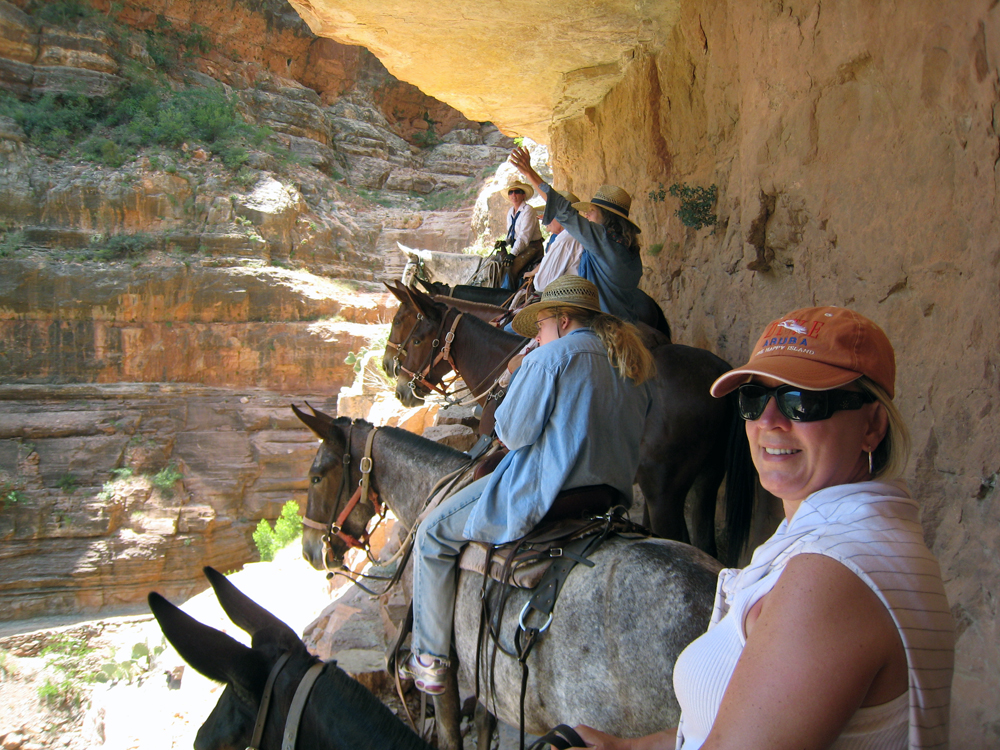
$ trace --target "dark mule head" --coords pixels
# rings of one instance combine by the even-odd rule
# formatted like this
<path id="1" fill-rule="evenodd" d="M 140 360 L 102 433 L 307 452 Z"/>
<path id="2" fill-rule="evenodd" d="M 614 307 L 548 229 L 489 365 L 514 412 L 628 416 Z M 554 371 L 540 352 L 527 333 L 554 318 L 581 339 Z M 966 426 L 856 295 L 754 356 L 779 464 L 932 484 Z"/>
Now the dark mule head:
<path id="1" fill-rule="evenodd" d="M 318 571 L 342 567 L 349 546 L 339 536 L 329 534 L 329 523 L 337 518 L 357 487 L 360 476 L 360 460 L 371 425 L 361 420 L 355 422 L 346 417 L 333 418 L 310 407 L 312 414 L 307 413 L 292 405 L 293 412 L 322 441 L 309 472 L 309 488 L 305 518 L 324 527 L 323 530 L 306 525 L 303 530 L 302 552 L 306 560 Z M 374 513 L 371 503 L 359 502 L 342 525 L 344 532 L 355 539 L 360 538 Z M 345 455 L 350 458 L 345 465 Z"/>
<path id="2" fill-rule="evenodd" d="M 209 679 L 227 684 L 226 688 L 212 712 L 198 732 L 194 746 L 196 750 L 244 750 L 250 743 L 258 708 L 270 670 L 282 653 L 292 652 L 287 671 L 292 671 L 292 660 L 300 664 L 312 659 L 293 630 L 280 620 L 248 598 L 214 569 L 206 567 L 204 571 L 214 589 L 222 607 L 233 622 L 253 636 L 253 648 L 248 648 L 231 637 L 197 621 L 156 593 L 149 593 L 149 606 L 167 639 L 190 666 Z M 278 716 L 276 701 L 270 710 L 262 745 L 279 748 L 284 717 Z"/>
<path id="3" fill-rule="evenodd" d="M 410 290 L 394 281 L 394 286 L 386 285 L 387 289 L 399 300 L 400 304 L 392 322 L 382 362 L 383 371 L 391 378 L 406 378 L 401 373 L 401 361 L 405 357 L 412 338 L 412 333 L 420 318 L 420 313 L 410 296 Z M 419 406 L 424 399 L 411 390 L 405 387 L 402 392 L 397 385 L 397 397 L 406 407 Z"/>
<path id="4" fill-rule="evenodd" d="M 425 384 L 416 382 L 419 377 L 437 386 L 452 368 L 445 359 L 434 364 L 434 360 L 442 348 L 447 330 L 443 327 L 450 307 L 414 289 L 408 288 L 408 305 L 401 303 L 400 311 L 406 306 L 413 311 L 413 321 L 404 344 L 395 355 L 397 385 L 395 392 L 398 400 L 405 406 L 417 406 L 430 391 Z"/>

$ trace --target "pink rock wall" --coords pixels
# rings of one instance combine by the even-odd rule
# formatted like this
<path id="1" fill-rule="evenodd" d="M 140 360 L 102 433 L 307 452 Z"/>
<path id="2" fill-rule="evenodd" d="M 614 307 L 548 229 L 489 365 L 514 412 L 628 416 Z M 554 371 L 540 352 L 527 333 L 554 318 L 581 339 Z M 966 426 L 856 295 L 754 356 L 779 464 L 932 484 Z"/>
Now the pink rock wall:
<path id="1" fill-rule="evenodd" d="M 734 363 L 743 363 L 761 326 L 784 311 L 811 304 L 849 305 L 882 325 L 897 348 L 897 401 L 913 432 L 913 446 L 907 478 L 922 504 L 926 537 L 939 558 L 958 626 L 952 747 L 993 747 L 1000 743 L 1000 643 L 995 603 L 1000 594 L 1000 498 L 995 487 L 1000 466 L 998 322 L 1000 303 L 1000 224 L 996 191 L 1000 150 L 1000 10 L 994 2 L 859 2 L 685 3 L 667 49 L 642 52 L 621 84 L 583 117 L 552 127 L 551 147 L 555 176 L 583 197 L 605 181 L 622 185 L 634 194 L 633 214 L 643 229 L 644 287 L 662 303 L 678 342 L 710 348 Z M 687 229 L 675 215 L 678 199 L 657 200 L 659 189 L 678 182 L 719 188 L 715 228 Z"/>

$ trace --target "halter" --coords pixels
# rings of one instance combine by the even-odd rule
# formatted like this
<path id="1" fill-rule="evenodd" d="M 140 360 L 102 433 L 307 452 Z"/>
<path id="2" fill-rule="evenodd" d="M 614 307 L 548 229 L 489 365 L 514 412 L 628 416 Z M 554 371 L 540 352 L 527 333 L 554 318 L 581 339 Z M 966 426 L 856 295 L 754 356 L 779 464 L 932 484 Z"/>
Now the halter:
<path id="1" fill-rule="evenodd" d="M 325 666 L 324 662 L 317 662 L 311 666 L 302 678 L 296 688 L 286 719 L 283 733 L 282 750 L 294 750 L 303 711 L 313 686 Z M 251 740 L 246 750 L 258 750 L 261 742 L 275 682 L 279 674 L 291 656 L 291 652 L 284 652 L 273 666 L 268 676 L 261 699 Z"/>
<path id="2" fill-rule="evenodd" d="M 393 373 L 394 377 L 398 372 L 401 366 L 400 359 L 401 357 L 405 358 L 407 355 L 406 346 L 410 341 L 419 323 L 424 320 L 424 316 L 419 312 L 417 312 L 415 321 L 411 327 L 409 332 L 401 344 L 397 344 L 391 341 L 386 341 L 386 348 L 391 348 L 397 351 L 393 358 L 395 368 Z"/>
<path id="3" fill-rule="evenodd" d="M 397 364 L 399 370 L 410 376 L 409 387 L 415 396 L 418 385 L 442 395 L 446 401 L 451 402 L 453 396 L 447 391 L 451 384 L 443 388 L 438 384 L 433 383 L 427 378 L 432 370 L 443 360 L 447 361 L 452 370 L 458 372 L 451 356 L 451 347 L 455 337 L 455 330 L 464 314 L 452 308 L 442 318 L 441 322 L 424 365 L 416 371 L 408 369 L 399 362 L 399 356 L 406 356 L 405 348 L 401 347 L 393 362 Z M 448 317 L 451 313 L 456 313 L 449 330 L 444 336 L 444 346 L 438 351 L 444 331 L 448 321 Z M 416 324 L 404 344 L 408 343 L 416 328 Z M 418 323 L 425 318 L 422 315 L 418 315 Z"/>
<path id="4" fill-rule="evenodd" d="M 447 361 L 452 370 L 458 374 L 458 369 L 451 355 L 451 349 L 459 322 L 464 314 L 451 307 L 442 319 L 424 366 L 415 372 L 404 367 L 399 361 L 400 356 L 406 357 L 406 350 L 398 346 L 399 353 L 394 359 L 398 369 L 411 377 L 408 385 L 415 396 L 417 385 L 423 386 L 426 390 L 435 392 L 442 396 L 447 403 L 454 405 L 467 405 L 484 399 L 502 399 L 504 394 L 496 392 L 499 376 L 510 360 L 521 348 L 520 343 L 505 356 L 492 371 L 474 386 L 465 385 L 464 390 L 472 396 L 468 399 L 455 397 L 459 391 L 449 390 L 459 378 L 457 377 L 449 383 L 437 384 L 429 380 L 431 371 L 443 360 Z M 444 344 L 441 350 L 441 334 L 447 325 L 448 317 L 452 313 L 456 313 L 448 332 L 444 337 Z M 486 390 L 480 390 L 484 384 L 492 380 L 492 384 Z M 404 344 L 411 338 L 416 325 Z"/>
<path id="5" fill-rule="evenodd" d="M 373 466 L 371 455 L 375 435 L 379 428 L 372 428 L 367 437 L 364 454 L 360 466 L 361 477 L 358 487 L 343 506 L 339 514 L 328 523 L 322 523 L 306 517 L 302 519 L 303 525 L 324 532 L 322 539 L 326 547 L 323 558 L 324 566 L 329 573 L 330 569 L 327 564 L 327 553 L 333 554 L 333 537 L 339 538 L 348 548 L 364 550 L 369 560 L 374 564 L 378 563 L 371 554 L 370 541 L 372 535 L 385 518 L 386 508 L 380 501 L 377 493 L 370 486 L 370 479 Z M 357 538 L 343 530 L 348 517 L 363 499 L 370 503 L 375 514 L 379 519 L 369 532 L 366 527 Z M 350 471 L 352 437 L 354 424 L 353 420 L 349 430 L 342 462 L 342 478 L 337 495 L 339 507 L 347 495 Z M 315 476 L 314 482 L 320 478 Z"/>

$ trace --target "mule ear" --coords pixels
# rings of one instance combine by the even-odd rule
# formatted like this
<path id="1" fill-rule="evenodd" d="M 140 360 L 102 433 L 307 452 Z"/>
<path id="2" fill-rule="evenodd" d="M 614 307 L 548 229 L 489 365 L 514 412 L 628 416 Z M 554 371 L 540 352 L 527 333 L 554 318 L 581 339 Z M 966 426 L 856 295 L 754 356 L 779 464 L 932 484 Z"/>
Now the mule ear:
<path id="1" fill-rule="evenodd" d="M 291 643 L 300 642 L 299 637 L 289 626 L 241 592 L 225 576 L 207 565 L 203 570 L 214 590 L 221 606 L 229 618 L 238 626 L 252 636 L 265 629 L 271 629 L 282 636 L 282 640 L 289 639 Z"/>
<path id="2" fill-rule="evenodd" d="M 409 298 L 405 291 L 405 287 L 400 286 L 398 280 L 395 286 L 385 285 L 389 292 L 398 299 L 401 303 L 405 303 L 409 302 Z"/>
<path id="3" fill-rule="evenodd" d="M 435 302 L 431 297 L 415 289 L 411 288 L 409 291 L 410 297 L 414 305 L 425 317 L 430 318 L 440 319 L 446 311 L 446 306 Z"/>
<path id="4" fill-rule="evenodd" d="M 217 682 L 246 684 L 256 677 L 263 668 L 266 678 L 266 668 L 261 663 L 261 656 L 228 635 L 196 620 L 155 592 L 148 594 L 149 607 L 160 626 L 165 637 L 189 665 L 204 676 Z"/>
<path id="5" fill-rule="evenodd" d="M 319 438 L 323 440 L 327 438 L 330 432 L 333 422 L 332 418 L 324 414 L 320 413 L 309 414 L 300 410 L 296 405 L 292 404 L 291 407 L 296 416 Z"/>
<path id="6" fill-rule="evenodd" d="M 431 283 L 426 281 L 422 278 L 416 277 L 415 282 L 421 286 L 425 292 L 432 295 L 440 293 L 440 291 L 436 284 Z"/>

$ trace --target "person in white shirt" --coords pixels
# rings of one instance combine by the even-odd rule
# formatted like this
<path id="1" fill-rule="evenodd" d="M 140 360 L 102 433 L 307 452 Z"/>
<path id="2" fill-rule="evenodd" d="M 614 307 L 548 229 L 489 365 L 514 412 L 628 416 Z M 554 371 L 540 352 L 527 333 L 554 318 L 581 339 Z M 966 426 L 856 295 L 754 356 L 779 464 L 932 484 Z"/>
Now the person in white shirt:
<path id="1" fill-rule="evenodd" d="M 567 232 L 563 231 L 563 226 L 556 218 L 546 226 L 551 235 L 546 245 L 544 258 L 536 269 L 525 273 L 525 278 L 532 277 L 535 291 L 541 293 L 549 283 L 563 275 L 577 275 L 578 268 L 583 246 Z M 580 203 L 579 198 L 570 191 L 556 191 L 572 203 Z"/>
<path id="2" fill-rule="evenodd" d="M 524 183 L 516 182 L 507 187 L 507 199 L 512 204 L 507 214 L 507 238 L 508 251 L 515 257 L 503 286 L 512 289 L 519 279 L 522 272 L 542 256 L 543 250 L 541 230 L 536 209 L 526 202 L 534 195 L 534 188 Z"/>

